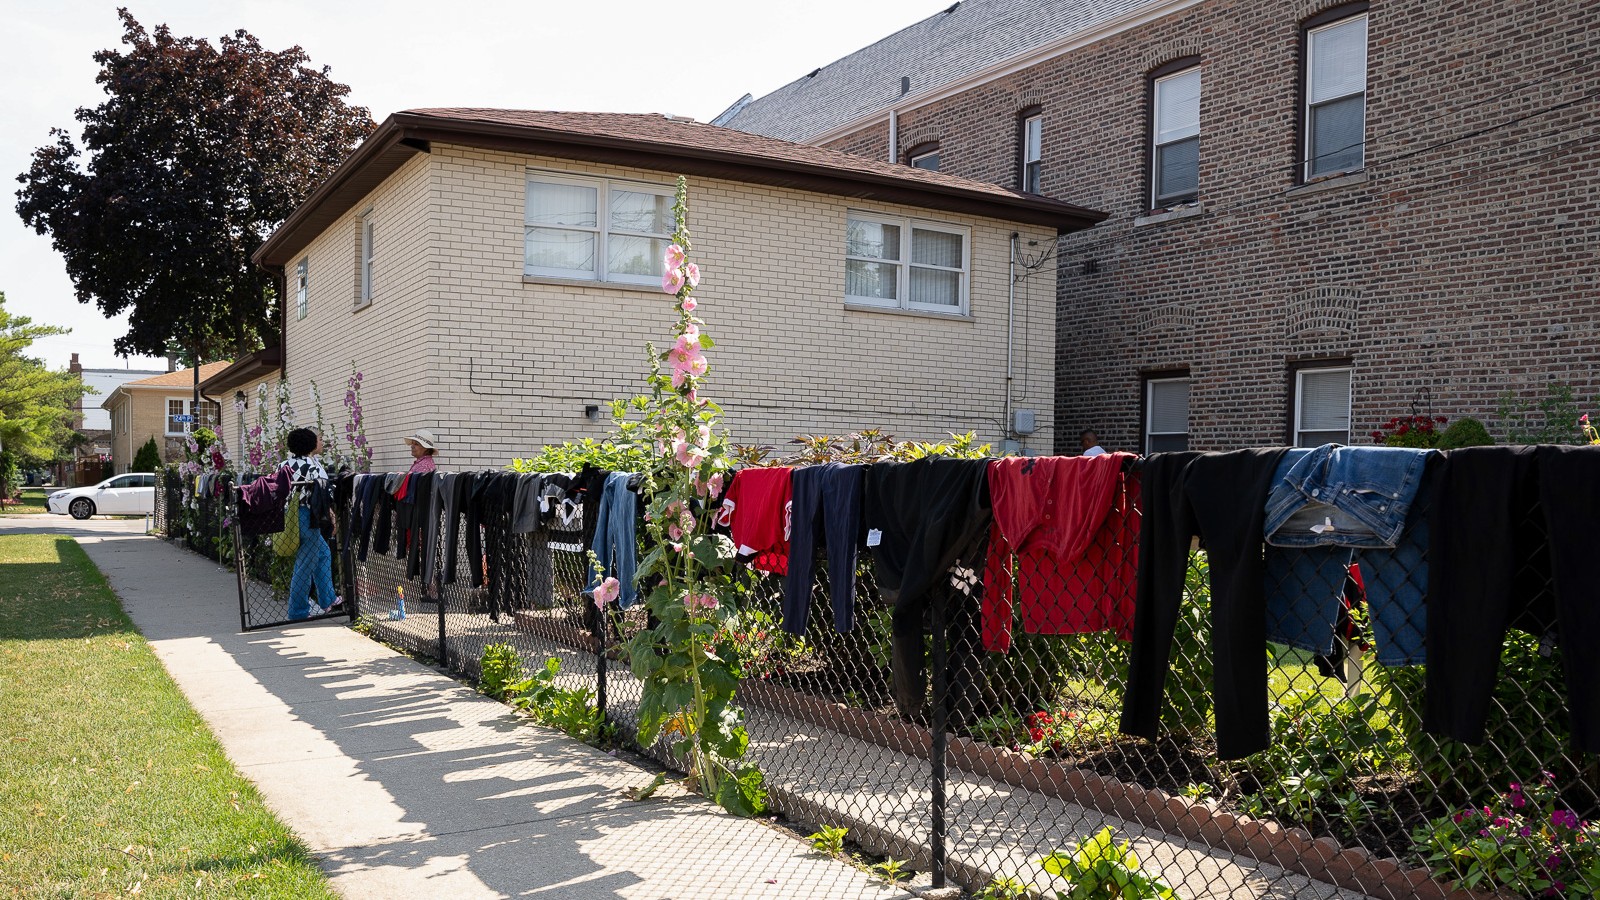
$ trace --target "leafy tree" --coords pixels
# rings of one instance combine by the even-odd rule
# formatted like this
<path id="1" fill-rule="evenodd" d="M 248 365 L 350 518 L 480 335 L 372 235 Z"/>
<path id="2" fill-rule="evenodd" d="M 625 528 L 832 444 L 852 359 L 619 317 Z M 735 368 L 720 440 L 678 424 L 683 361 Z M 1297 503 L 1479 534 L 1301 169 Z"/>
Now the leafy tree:
<path id="1" fill-rule="evenodd" d="M 125 8 L 120 10 L 126 50 L 106 49 L 95 54 L 107 100 L 97 107 L 76 110 L 83 129 L 81 149 L 63 129 L 52 129 L 53 142 L 35 150 L 29 170 L 19 176 L 17 213 L 61 253 L 81 303 L 95 302 L 107 317 L 131 310 L 129 332 L 114 343 L 119 354 L 164 355 L 175 340 L 197 358 L 214 359 L 276 342 L 275 299 L 270 279 L 249 262 L 259 245 L 374 127 L 367 109 L 346 104 L 349 87 L 330 80 L 328 68 L 313 68 L 301 47 L 271 52 L 243 29 L 217 41 L 175 36 L 163 25 L 148 33 Z"/>
<path id="2" fill-rule="evenodd" d="M 153 473 L 160 470 L 162 463 L 160 451 L 153 436 L 137 451 L 129 472 L 142 472 Z"/>
<path id="3" fill-rule="evenodd" d="M 27 355 L 25 351 L 39 338 L 68 333 L 68 329 L 34 323 L 27 317 L 13 315 L 5 310 L 5 295 L 0 291 L 0 469 L 14 469 L 19 465 L 35 465 L 50 461 L 74 434 L 70 426 L 74 408 L 85 390 L 80 378 L 65 371 L 51 371 L 40 359 Z"/>

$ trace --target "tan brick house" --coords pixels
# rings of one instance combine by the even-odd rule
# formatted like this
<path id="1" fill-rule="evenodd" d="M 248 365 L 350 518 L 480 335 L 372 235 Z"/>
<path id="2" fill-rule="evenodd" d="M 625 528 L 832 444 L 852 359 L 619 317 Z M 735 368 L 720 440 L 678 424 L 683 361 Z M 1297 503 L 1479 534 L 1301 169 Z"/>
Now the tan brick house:
<path id="1" fill-rule="evenodd" d="M 688 176 L 694 255 L 706 276 L 696 296 L 715 345 L 711 388 L 738 442 L 776 444 L 797 435 L 881 427 L 900 437 L 926 439 L 970 429 L 991 442 L 1009 437 L 1021 412 L 1023 449 L 1048 449 L 1053 406 L 1055 269 L 1039 262 L 1060 233 L 1090 226 L 1101 215 L 1067 203 L 974 181 L 661 116 L 469 110 L 412 110 L 393 115 L 262 247 L 254 258 L 284 279 L 284 373 L 300 396 L 312 378 L 335 409 L 352 366 L 364 373 L 364 412 L 379 466 L 398 466 L 407 456 L 400 436 L 424 426 L 439 434 L 444 462 L 453 466 L 499 465 L 549 443 L 604 433 L 607 401 L 642 391 L 647 341 L 665 342 L 673 318 L 659 284 L 675 179 Z"/>
<path id="2" fill-rule="evenodd" d="M 112 466 L 114 475 L 127 472 L 139 448 L 153 437 L 161 450 L 163 463 L 182 460 L 184 439 L 191 424 L 218 426 L 219 410 L 217 404 L 203 396 L 198 409 L 193 402 L 194 370 L 181 369 L 117 385 L 100 403 L 110 414 Z M 199 374 L 202 381 L 228 367 L 227 360 L 201 365 Z M 194 416 L 194 423 L 183 422 L 178 416 Z"/>
<path id="3" fill-rule="evenodd" d="M 1390 416 L 1415 412 L 1494 419 L 1502 392 L 1533 401 L 1553 382 L 1572 384 L 1579 399 L 1600 394 L 1600 67 L 1600 4 L 1570 0 L 1492 0 L 1464 5 L 1412 0 L 1253 2 L 1226 0 L 966 0 L 758 99 L 741 101 L 716 120 L 732 127 L 1083 202 L 1110 215 L 1099 226 L 1060 237 L 1056 387 L 1057 448 L 1075 448 L 1079 427 L 1095 425 L 1106 446 L 1124 449 L 1218 448 L 1340 439 L 1358 442 Z"/>

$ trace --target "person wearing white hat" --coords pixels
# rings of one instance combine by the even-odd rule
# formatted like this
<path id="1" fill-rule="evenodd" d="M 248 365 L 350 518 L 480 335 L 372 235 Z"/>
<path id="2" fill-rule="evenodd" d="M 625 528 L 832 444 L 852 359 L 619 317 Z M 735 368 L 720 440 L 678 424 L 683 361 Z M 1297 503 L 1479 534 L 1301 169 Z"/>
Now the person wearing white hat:
<path id="1" fill-rule="evenodd" d="M 414 461 L 409 471 L 413 474 L 427 473 L 436 471 L 436 464 L 435 455 L 437 451 L 435 438 L 432 432 L 426 429 L 418 429 L 411 435 L 403 439 L 409 445 Z"/>

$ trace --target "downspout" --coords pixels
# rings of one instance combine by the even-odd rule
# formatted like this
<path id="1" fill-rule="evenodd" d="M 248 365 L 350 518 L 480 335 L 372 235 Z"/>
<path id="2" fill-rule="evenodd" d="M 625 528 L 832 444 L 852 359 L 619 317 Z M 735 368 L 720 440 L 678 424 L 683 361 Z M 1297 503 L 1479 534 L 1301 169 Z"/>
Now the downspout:
<path id="1" fill-rule="evenodd" d="M 1014 370 L 1014 337 L 1016 278 L 1015 272 L 1019 237 L 1019 232 L 1013 232 L 1010 237 L 1009 247 L 1008 288 L 1008 308 L 1004 415 L 1003 433 L 1009 440 L 1013 433 L 1012 410 Z"/>
<path id="2" fill-rule="evenodd" d="M 897 112 L 892 106 L 889 111 L 888 130 L 888 161 L 892 164 L 898 162 Z"/>

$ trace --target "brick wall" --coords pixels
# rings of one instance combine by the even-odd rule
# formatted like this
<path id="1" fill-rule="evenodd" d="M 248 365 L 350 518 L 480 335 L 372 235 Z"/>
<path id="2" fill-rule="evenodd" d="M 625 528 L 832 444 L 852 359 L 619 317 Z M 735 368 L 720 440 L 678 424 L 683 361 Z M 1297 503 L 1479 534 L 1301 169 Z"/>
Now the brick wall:
<path id="1" fill-rule="evenodd" d="M 672 185 L 670 173 L 587 164 L 437 144 L 372 193 L 374 215 L 405 209 L 404 225 L 389 227 L 410 257 L 401 285 L 383 282 L 372 308 L 351 313 L 348 297 L 324 303 L 323 284 L 348 284 L 354 270 L 353 218 L 313 241 L 311 311 L 306 322 L 289 321 L 288 370 L 298 396 L 308 373 L 317 373 L 327 405 L 338 403 L 351 358 L 363 369 L 367 424 L 379 467 L 399 467 L 408 455 L 399 438 L 416 427 L 430 427 L 441 439 L 441 464 L 453 467 L 496 466 L 551 443 L 607 433 L 607 401 L 643 392 L 648 340 L 665 350 L 673 321 L 669 298 L 653 289 L 523 279 L 525 174 L 530 167 Z M 1014 230 L 1034 256 L 1050 247 L 1054 232 L 1030 226 L 711 179 L 691 179 L 690 199 L 695 258 L 705 273 L 698 310 L 715 342 L 708 393 L 723 406 L 735 441 L 776 445 L 797 435 L 881 427 L 902 438 L 933 439 L 952 431 L 977 431 L 984 440 L 1000 440 L 1004 407 L 1009 239 Z M 956 224 L 971 228 L 970 318 L 958 319 L 846 309 L 843 303 L 843 243 L 846 213 L 854 208 Z M 1055 270 L 1048 266 L 1017 284 L 1014 396 L 1018 407 L 1038 410 L 1040 430 L 1029 446 L 1044 450 L 1052 427 Z M 589 404 L 603 407 L 598 423 L 583 416 Z"/>
<path id="2" fill-rule="evenodd" d="M 1365 172 L 1315 191 L 1296 192 L 1301 21 L 1333 3 L 1259 3 L 1213 0 L 932 105 L 899 113 L 899 147 L 939 140 L 942 171 L 1007 184 L 1017 182 L 1017 111 L 1036 103 L 1044 107 L 1044 192 L 1112 215 L 1104 224 L 1059 241 L 1057 447 L 1074 448 L 1079 427 L 1095 424 L 1108 447 L 1138 449 L 1142 374 L 1186 367 L 1192 375 L 1191 448 L 1206 449 L 1281 443 L 1288 437 L 1291 365 L 1312 359 L 1351 360 L 1354 439 L 1414 405 L 1440 415 L 1484 417 L 1494 432 L 1497 398 L 1508 389 L 1534 399 L 1550 380 L 1571 382 L 1581 398 L 1600 394 L 1600 123 L 1593 91 L 1600 80 L 1600 3 L 1505 0 L 1472 4 L 1379 0 L 1370 4 Z M 1199 214 L 1145 224 L 1149 71 L 1188 54 L 1203 58 Z M 887 151 L 887 131 L 880 123 L 829 145 L 881 158 Z"/>

